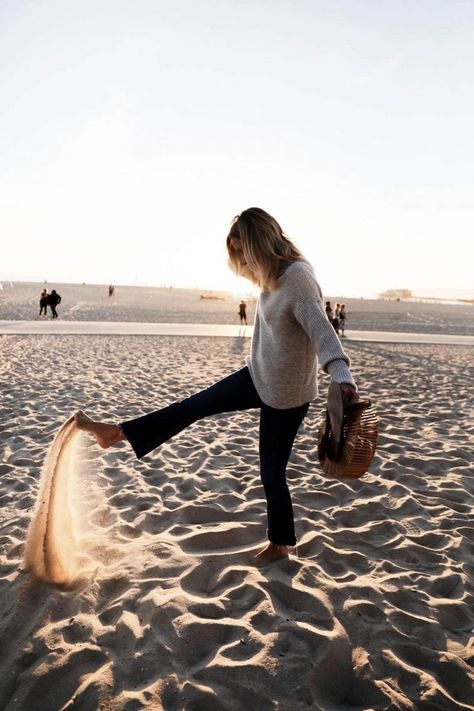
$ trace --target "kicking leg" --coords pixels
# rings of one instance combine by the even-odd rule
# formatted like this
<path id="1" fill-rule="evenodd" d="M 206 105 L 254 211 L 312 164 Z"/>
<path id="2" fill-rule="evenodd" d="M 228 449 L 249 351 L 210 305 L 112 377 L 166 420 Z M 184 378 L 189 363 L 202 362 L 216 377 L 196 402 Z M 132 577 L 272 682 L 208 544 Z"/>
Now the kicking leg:
<path id="1" fill-rule="evenodd" d="M 95 422 L 81 412 L 76 413 L 75 422 L 78 427 L 93 434 L 101 447 L 106 448 L 123 440 L 129 441 L 139 459 L 199 419 L 216 414 L 261 407 L 261 401 L 256 391 L 247 366 L 211 386 L 180 402 L 174 403 L 162 409 L 139 418 L 124 422 L 119 425 Z"/>
<path id="2" fill-rule="evenodd" d="M 245 367 L 221 380 L 210 387 L 184 400 L 142 417 L 121 424 L 123 431 L 139 459 L 196 421 L 205 417 L 216 414 L 261 407 L 261 401 L 251 379 L 249 369 Z"/>

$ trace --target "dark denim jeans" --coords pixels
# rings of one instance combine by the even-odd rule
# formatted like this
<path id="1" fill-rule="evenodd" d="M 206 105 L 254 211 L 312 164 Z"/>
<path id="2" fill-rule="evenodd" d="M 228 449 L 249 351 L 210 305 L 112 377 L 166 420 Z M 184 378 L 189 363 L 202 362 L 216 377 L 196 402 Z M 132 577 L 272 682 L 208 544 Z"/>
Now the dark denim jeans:
<path id="1" fill-rule="evenodd" d="M 208 388 L 184 400 L 139 418 L 121 423 L 122 429 L 139 459 L 199 419 L 216 414 L 256 408 L 260 408 L 259 448 L 261 478 L 267 501 L 268 537 L 271 542 L 281 545 L 296 545 L 291 497 L 286 480 L 286 468 L 297 431 L 308 410 L 309 404 L 287 409 L 276 409 L 263 404 L 253 384 L 248 368 L 244 367 Z"/>

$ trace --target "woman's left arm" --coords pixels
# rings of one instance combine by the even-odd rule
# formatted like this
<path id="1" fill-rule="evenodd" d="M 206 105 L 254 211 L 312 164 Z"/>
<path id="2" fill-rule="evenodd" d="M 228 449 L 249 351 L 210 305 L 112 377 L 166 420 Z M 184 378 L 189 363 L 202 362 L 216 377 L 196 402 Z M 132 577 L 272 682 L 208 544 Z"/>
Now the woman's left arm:
<path id="1" fill-rule="evenodd" d="M 294 316 L 308 335 L 314 347 L 323 371 L 329 373 L 333 381 L 340 383 L 344 399 L 348 402 L 354 402 L 359 399 L 356 385 L 350 370 L 350 359 L 343 349 L 339 339 L 332 325 L 328 320 L 324 309 L 321 291 L 318 283 L 308 268 L 302 268 L 299 272 L 295 281 L 294 291 L 295 295 L 293 310 Z"/>

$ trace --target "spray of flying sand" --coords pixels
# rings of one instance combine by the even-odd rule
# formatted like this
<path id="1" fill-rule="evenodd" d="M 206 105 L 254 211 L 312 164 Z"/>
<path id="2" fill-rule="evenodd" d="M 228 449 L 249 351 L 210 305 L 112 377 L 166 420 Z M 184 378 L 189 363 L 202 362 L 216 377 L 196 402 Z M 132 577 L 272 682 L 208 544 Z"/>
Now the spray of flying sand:
<path id="1" fill-rule="evenodd" d="M 130 536 L 129 530 L 123 531 L 123 521 L 107 500 L 96 461 L 91 465 L 86 460 L 81 438 L 82 432 L 71 417 L 58 431 L 45 457 L 36 505 L 28 531 L 24 557 L 24 566 L 35 578 L 48 583 L 72 588 L 100 575 L 125 575 L 130 567 L 141 565 L 146 553 L 139 535 Z"/>
<path id="2" fill-rule="evenodd" d="M 50 583 L 61 585 L 71 585 L 92 571 L 86 571 L 86 561 L 83 553 L 79 548 L 77 533 L 77 508 L 72 500 L 72 484 L 76 459 L 75 442 L 78 431 L 71 417 L 58 431 L 48 452 L 43 466 L 36 508 L 28 531 L 24 559 L 25 566 L 37 579 Z"/>

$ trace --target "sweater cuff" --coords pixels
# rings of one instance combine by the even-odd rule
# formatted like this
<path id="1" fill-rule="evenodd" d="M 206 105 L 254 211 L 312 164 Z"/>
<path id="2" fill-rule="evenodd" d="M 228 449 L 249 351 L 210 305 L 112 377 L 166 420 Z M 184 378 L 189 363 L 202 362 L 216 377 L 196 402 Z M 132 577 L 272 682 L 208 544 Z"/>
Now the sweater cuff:
<path id="1" fill-rule="evenodd" d="M 347 383 L 357 387 L 351 373 L 349 368 L 345 360 L 341 359 L 335 359 L 326 364 L 326 368 L 327 372 L 331 375 L 331 380 L 337 383 Z"/>

